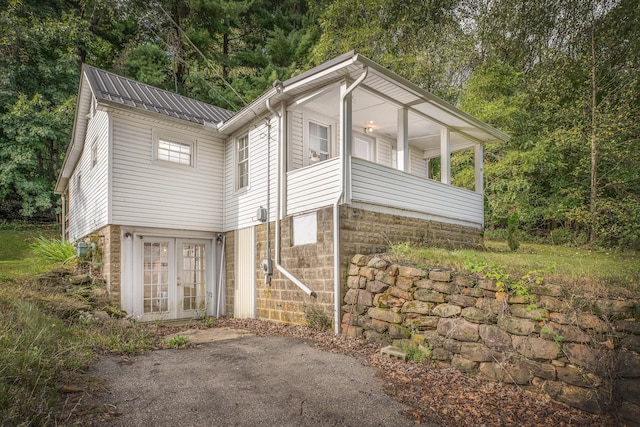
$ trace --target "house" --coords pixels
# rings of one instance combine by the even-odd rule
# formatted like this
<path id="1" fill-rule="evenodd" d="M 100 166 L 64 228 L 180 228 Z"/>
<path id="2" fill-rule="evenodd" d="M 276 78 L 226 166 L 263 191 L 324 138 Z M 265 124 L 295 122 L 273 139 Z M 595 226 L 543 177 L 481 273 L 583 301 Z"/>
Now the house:
<path id="1" fill-rule="evenodd" d="M 482 170 L 483 144 L 509 137 L 355 52 L 350 52 L 284 82 L 279 82 L 237 113 L 158 89 L 85 65 L 82 71 L 73 133 L 55 189 L 63 198 L 64 236 L 72 242 L 94 237 L 103 255 L 103 272 L 111 296 L 126 312 L 144 320 L 184 318 L 203 315 L 265 318 L 288 322 L 303 322 L 305 304 L 318 304 L 340 329 L 341 300 L 346 288 L 346 267 L 353 254 L 379 251 L 388 242 L 404 241 L 474 245 L 482 242 L 483 218 Z M 466 149 L 475 163 L 475 189 L 451 186 L 451 153 Z"/>

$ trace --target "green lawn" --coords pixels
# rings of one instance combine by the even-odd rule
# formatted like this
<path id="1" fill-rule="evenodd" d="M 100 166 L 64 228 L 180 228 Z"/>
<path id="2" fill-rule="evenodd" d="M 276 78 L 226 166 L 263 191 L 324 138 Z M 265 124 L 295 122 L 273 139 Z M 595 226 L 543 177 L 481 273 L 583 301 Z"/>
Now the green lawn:
<path id="1" fill-rule="evenodd" d="M 522 244 L 516 253 L 508 249 L 506 242 L 485 240 L 486 250 L 482 251 L 466 249 L 452 250 L 436 248 L 416 248 L 403 244 L 394 246 L 391 251 L 394 256 L 405 259 L 412 263 L 427 266 L 450 266 L 460 270 L 464 269 L 466 261 L 484 261 L 490 265 L 494 264 L 514 276 L 520 276 L 532 270 L 544 270 L 547 281 L 581 287 L 588 293 L 606 294 L 618 296 L 635 297 L 640 296 L 640 252 L 626 252 L 536 244 Z"/>
<path id="2" fill-rule="evenodd" d="M 0 281 L 39 274 L 45 272 L 51 265 L 38 260 L 31 253 L 31 245 L 38 236 L 53 237 L 59 235 L 59 227 L 56 225 L 41 225 L 39 226 L 21 225 L 12 227 L 6 226 L 0 229 Z"/>

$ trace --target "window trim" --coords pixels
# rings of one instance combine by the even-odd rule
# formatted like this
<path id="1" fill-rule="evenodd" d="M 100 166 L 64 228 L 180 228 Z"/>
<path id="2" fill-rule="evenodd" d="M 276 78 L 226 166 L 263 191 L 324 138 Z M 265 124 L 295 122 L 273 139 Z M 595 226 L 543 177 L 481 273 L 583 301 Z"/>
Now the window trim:
<path id="1" fill-rule="evenodd" d="M 363 160 L 372 162 L 377 163 L 377 138 L 360 132 L 352 131 L 351 152 L 353 156 Z M 359 138 L 362 140 L 368 140 L 370 144 L 369 147 L 369 158 L 365 159 L 355 156 L 354 151 L 355 138 Z"/>
<path id="2" fill-rule="evenodd" d="M 316 114 L 309 114 L 306 110 L 303 114 L 303 167 L 318 164 L 331 159 L 337 156 L 336 143 L 337 139 L 336 134 L 336 130 L 337 126 L 335 122 L 329 118 Z M 328 148 L 327 159 L 315 162 L 310 161 L 311 154 L 310 141 L 310 122 L 327 128 Z"/>
<path id="3" fill-rule="evenodd" d="M 251 165 L 250 135 L 248 131 L 242 133 L 233 139 L 234 167 L 234 192 L 245 192 L 249 190 L 251 185 L 251 175 L 250 171 Z M 241 163 L 246 165 L 246 185 L 240 187 L 240 149 L 239 144 L 242 139 L 246 139 L 246 158 Z"/>
<path id="4" fill-rule="evenodd" d="M 190 168 L 196 168 L 197 164 L 197 140 L 187 137 L 173 133 L 155 130 L 153 132 L 152 162 L 167 167 Z M 159 158 L 160 142 L 166 142 L 189 147 L 190 154 L 190 159 L 189 164 L 179 162 L 167 159 L 163 159 Z"/>

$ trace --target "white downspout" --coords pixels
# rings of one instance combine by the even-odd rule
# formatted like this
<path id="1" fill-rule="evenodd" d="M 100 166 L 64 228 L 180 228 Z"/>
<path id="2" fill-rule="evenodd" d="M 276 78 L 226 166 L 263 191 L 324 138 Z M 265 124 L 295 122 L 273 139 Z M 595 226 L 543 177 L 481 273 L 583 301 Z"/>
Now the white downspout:
<path id="1" fill-rule="evenodd" d="M 61 218 L 62 238 L 62 242 L 66 242 L 66 214 L 67 216 L 66 209 L 66 189 L 65 192 L 61 196 L 61 201 L 62 205 L 61 210 Z"/>
<path id="2" fill-rule="evenodd" d="M 333 240 L 334 246 L 333 250 L 334 256 L 334 331 L 335 335 L 340 334 L 340 327 L 341 323 L 340 314 L 341 310 L 340 261 L 339 205 L 344 193 L 347 183 L 346 168 L 348 160 L 347 153 L 347 135 L 351 135 L 350 123 L 347 123 L 346 116 L 347 112 L 346 99 L 356 87 L 362 83 L 368 74 L 368 66 L 364 66 L 362 74 L 341 95 L 341 100 L 340 98 L 342 113 L 340 117 L 341 127 L 342 146 L 341 177 L 341 190 L 333 205 L 333 226 L 334 236 Z"/>
<path id="3" fill-rule="evenodd" d="M 308 287 L 280 264 L 280 228 L 281 206 L 282 179 L 284 172 L 284 150 L 281 146 L 281 140 L 280 136 L 283 131 L 282 114 L 273 109 L 270 103 L 270 97 L 266 101 L 266 108 L 279 120 L 278 145 L 278 157 L 277 180 L 277 200 L 275 224 L 275 268 L 279 271 L 309 296 L 317 297 L 317 294 Z M 282 87 L 281 82 L 276 82 L 278 90 L 281 93 Z M 267 221 L 270 221 L 269 214 Z M 267 209 L 270 211 L 270 205 Z M 270 177 L 268 179 L 270 183 Z"/>

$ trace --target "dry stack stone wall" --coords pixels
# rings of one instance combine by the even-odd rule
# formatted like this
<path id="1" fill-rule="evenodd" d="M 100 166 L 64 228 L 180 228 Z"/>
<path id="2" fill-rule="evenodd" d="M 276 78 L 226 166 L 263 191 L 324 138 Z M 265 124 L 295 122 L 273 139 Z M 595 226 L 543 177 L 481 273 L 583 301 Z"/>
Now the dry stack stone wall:
<path id="1" fill-rule="evenodd" d="M 551 284 L 530 285 L 526 295 L 512 295 L 505 301 L 496 300 L 496 281 L 440 268 L 427 270 L 397 265 L 375 256 L 356 255 L 349 266 L 347 282 L 348 290 L 344 298 L 342 333 L 383 341 L 407 339 L 430 346 L 433 360 L 487 380 L 510 382 L 539 389 L 555 400 L 592 412 L 618 410 L 629 425 L 640 425 L 640 323 L 637 319 L 638 301 L 581 298 L 567 293 L 562 286 Z"/>

